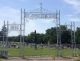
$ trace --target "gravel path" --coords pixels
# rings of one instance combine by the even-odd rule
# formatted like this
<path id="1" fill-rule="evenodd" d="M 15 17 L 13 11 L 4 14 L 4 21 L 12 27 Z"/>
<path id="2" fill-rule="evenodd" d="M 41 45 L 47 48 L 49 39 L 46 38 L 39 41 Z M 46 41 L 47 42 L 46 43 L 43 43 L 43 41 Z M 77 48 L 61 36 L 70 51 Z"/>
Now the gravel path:
<path id="1" fill-rule="evenodd" d="M 10 58 L 6 60 L 1 60 L 3 61 L 75 61 L 72 59 L 66 59 L 60 58 L 56 58 L 53 60 L 53 58 L 49 57 L 30 57 L 26 59 L 22 59 L 18 57 L 12 57 L 14 58 Z"/>

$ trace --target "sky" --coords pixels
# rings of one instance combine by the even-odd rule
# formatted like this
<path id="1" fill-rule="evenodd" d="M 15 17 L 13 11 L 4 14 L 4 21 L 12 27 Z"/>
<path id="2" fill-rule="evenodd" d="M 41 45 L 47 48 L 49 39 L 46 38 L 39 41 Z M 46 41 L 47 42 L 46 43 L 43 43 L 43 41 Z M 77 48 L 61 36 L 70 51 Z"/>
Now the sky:
<path id="1" fill-rule="evenodd" d="M 43 7 L 44 8 L 47 10 L 54 12 L 57 10 L 60 10 L 61 14 L 60 18 L 61 22 L 61 24 L 70 24 L 72 20 L 73 21 L 74 21 L 76 25 L 76 26 L 80 26 L 79 22 L 80 24 L 80 0 L 0 0 L 0 30 L 2 27 L 5 19 L 6 23 L 8 20 L 10 24 L 15 23 L 16 23 L 16 24 L 20 22 L 20 9 L 23 8 L 21 9 L 26 9 L 26 13 L 28 11 L 33 11 L 38 8 L 40 8 L 40 4 L 42 1 Z M 30 33 L 30 32 L 34 32 L 34 30 L 35 30 L 40 33 L 45 33 L 46 28 L 47 29 L 55 26 L 55 21 L 53 20 L 26 20 L 26 30 L 25 35 L 31 34 Z M 19 34 L 19 31 L 15 32 L 13 31 L 9 31 L 9 34 L 12 35 Z"/>

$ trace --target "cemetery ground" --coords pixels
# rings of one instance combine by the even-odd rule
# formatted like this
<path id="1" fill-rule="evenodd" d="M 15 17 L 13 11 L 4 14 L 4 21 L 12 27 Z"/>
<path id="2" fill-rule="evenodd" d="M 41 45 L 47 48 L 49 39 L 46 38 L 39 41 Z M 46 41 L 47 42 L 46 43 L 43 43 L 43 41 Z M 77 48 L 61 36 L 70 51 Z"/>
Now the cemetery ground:
<path id="1" fill-rule="evenodd" d="M 73 57 L 72 57 L 73 56 L 73 49 L 70 48 L 65 48 L 60 50 L 60 53 L 61 53 L 61 57 L 57 57 L 57 52 L 59 51 L 56 48 L 49 48 L 49 47 L 47 47 L 45 48 L 44 46 L 43 48 L 39 47 L 36 49 L 34 47 L 29 46 L 21 49 L 20 48 L 8 48 L 8 57 L 10 58 L 8 60 L 1 59 L 1 61 L 20 61 L 21 60 L 21 61 L 54 61 L 55 60 L 55 61 L 70 61 L 73 60 Z M 76 58 L 78 57 L 79 58 L 80 55 L 80 49 L 77 49 L 75 50 Z M 24 54 L 25 57 L 25 59 L 21 59 L 21 58 L 19 58 L 21 54 Z M 72 58 L 70 59 L 70 58 Z M 62 57 L 63 57 L 63 58 Z M 48 60 L 49 59 L 49 60 Z M 79 60 L 78 61 L 79 61 Z"/>
<path id="2" fill-rule="evenodd" d="M 72 56 L 74 52 L 76 56 L 80 56 L 80 49 L 75 49 L 75 53 L 73 50 L 74 49 L 68 48 L 66 48 L 59 50 L 55 48 L 39 48 L 35 49 L 34 47 L 26 47 L 21 49 L 19 48 L 8 48 L 8 55 L 11 57 L 17 57 L 21 55 L 22 54 L 25 56 L 51 56 L 56 57 L 57 55 L 58 50 L 59 52 L 61 55 L 61 56 L 65 57 Z"/>

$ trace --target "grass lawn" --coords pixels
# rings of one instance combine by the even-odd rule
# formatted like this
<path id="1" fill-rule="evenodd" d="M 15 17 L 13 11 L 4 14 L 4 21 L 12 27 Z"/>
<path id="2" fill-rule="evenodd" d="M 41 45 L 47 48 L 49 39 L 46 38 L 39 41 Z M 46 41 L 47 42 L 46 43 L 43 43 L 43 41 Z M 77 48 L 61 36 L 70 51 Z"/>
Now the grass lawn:
<path id="1" fill-rule="evenodd" d="M 25 47 L 25 48 L 21 50 L 22 49 L 16 48 L 8 48 L 8 50 L 9 54 L 8 52 L 9 56 L 20 56 L 22 54 L 20 53 L 24 53 L 25 56 L 57 56 L 57 51 L 60 51 L 54 48 L 39 48 L 36 50 L 32 47 Z M 68 48 L 66 49 L 64 49 L 60 50 L 61 54 L 63 55 L 61 56 L 72 56 L 73 54 L 73 50 Z M 80 50 L 78 48 L 76 51 L 77 56 L 78 55 L 80 55 Z M 21 51 L 22 51 L 22 52 L 21 52 Z"/>
<path id="2" fill-rule="evenodd" d="M 56 50 L 55 49 L 43 48 L 44 49 L 40 48 L 39 47 L 36 51 L 35 49 L 30 47 L 25 47 L 27 48 L 20 50 L 22 49 L 10 48 L 8 49 L 9 53 L 9 56 L 17 56 L 21 55 L 21 53 L 24 53 L 25 56 L 35 56 L 48 55 L 54 55 L 55 57 L 56 53 Z M 22 51 L 23 52 L 21 52 L 21 51 Z"/>

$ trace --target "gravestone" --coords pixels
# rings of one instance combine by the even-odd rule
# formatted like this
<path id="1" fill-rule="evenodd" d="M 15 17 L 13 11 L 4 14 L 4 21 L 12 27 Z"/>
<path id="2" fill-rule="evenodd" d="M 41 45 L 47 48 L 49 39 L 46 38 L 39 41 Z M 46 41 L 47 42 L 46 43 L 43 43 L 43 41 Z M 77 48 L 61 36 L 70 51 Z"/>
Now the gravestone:
<path id="1" fill-rule="evenodd" d="M 8 57 L 8 51 L 3 50 L 1 51 L 0 52 L 0 58 L 2 58 L 7 59 Z"/>

